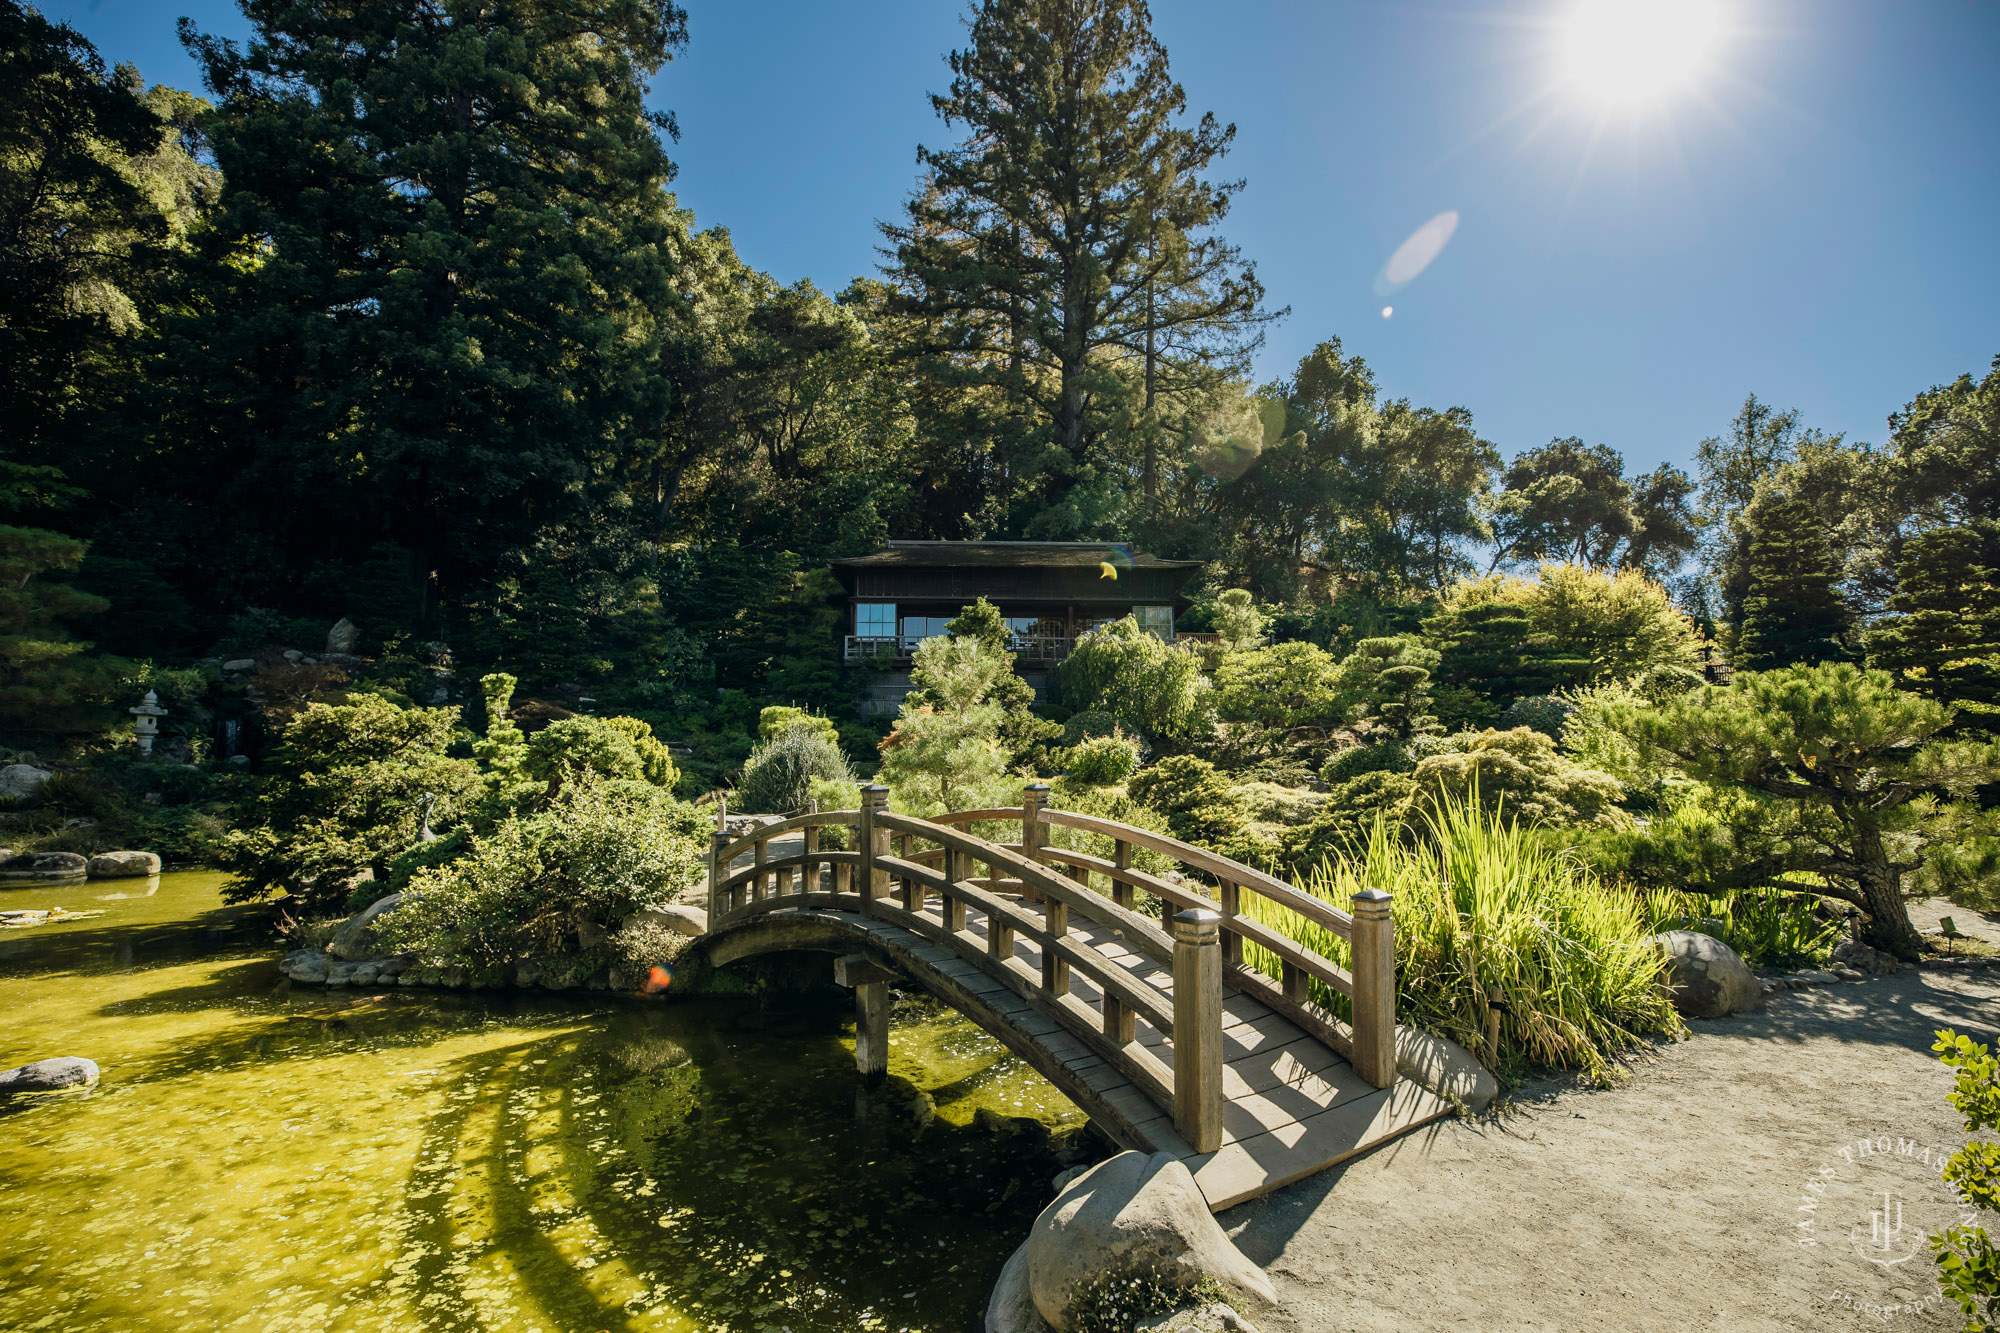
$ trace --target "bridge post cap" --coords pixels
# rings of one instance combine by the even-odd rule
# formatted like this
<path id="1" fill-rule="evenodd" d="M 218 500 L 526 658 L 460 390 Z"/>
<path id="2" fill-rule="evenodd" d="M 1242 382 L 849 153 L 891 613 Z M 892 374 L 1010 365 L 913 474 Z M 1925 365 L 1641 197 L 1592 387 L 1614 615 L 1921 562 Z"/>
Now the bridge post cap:
<path id="1" fill-rule="evenodd" d="M 1212 944 L 1218 942 L 1221 917 L 1218 913 L 1203 908 L 1189 908 L 1174 914 L 1174 935 L 1177 942 L 1192 944 Z"/>
<path id="2" fill-rule="evenodd" d="M 863 794 L 887 794 L 890 789 L 885 785 L 877 783 L 867 783 L 861 785 L 859 789 Z"/>
<path id="3" fill-rule="evenodd" d="M 1023 790 L 1039 792 L 1047 792 L 1052 789 L 1048 783 L 1038 781 L 1033 783 L 1027 784 Z"/>
<path id="4" fill-rule="evenodd" d="M 1378 904 L 1385 906 L 1393 902 L 1393 895 L 1377 888 L 1368 888 L 1355 893 L 1352 897 L 1352 901 L 1357 904 L 1365 904 L 1374 909 Z"/>

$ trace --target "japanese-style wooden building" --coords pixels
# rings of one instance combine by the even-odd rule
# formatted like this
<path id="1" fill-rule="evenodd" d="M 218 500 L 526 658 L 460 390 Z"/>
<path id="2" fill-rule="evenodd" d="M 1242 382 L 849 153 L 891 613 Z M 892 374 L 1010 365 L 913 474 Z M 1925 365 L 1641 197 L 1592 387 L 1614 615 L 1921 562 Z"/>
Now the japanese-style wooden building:
<path id="1" fill-rule="evenodd" d="M 1098 626 L 1128 616 L 1170 643 L 1175 638 L 1175 614 L 1189 604 L 1181 589 L 1201 569 L 1201 561 L 1167 560 L 1106 542 L 952 541 L 893 541 L 870 555 L 830 561 L 830 568 L 847 594 L 845 656 L 852 661 L 874 659 L 886 666 L 863 711 L 893 711 L 909 687 L 909 657 L 921 640 L 943 633 L 947 622 L 980 597 L 993 602 L 1009 623 L 1018 669 L 1039 690 L 1047 668 L 1067 655 L 1078 636 Z"/>

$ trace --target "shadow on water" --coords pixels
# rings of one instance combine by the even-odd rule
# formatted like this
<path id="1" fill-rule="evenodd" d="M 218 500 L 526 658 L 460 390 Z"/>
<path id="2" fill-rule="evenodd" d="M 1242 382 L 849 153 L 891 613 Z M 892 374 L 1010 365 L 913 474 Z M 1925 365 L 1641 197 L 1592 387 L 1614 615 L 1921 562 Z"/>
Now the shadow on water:
<path id="1" fill-rule="evenodd" d="M 798 1333 L 976 1330 L 991 1281 L 1044 1202 L 1073 1142 L 1009 1111 L 1050 1105 L 1051 1091 L 986 1035 L 925 1000 L 897 1001 L 892 1077 L 866 1084 L 854 1072 L 848 992 L 639 1002 L 605 996 L 297 988 L 279 979 L 258 918 L 168 878 L 159 900 L 115 904 L 123 912 L 8 944 L 0 985 L 29 1015 L 8 1040 L 103 1055 L 106 1086 L 86 1102 L 13 1117 L 0 1144 L 0 1211 L 34 1219 L 0 1257 L 0 1327 L 51 1312 L 69 1329 L 152 1327 L 188 1300 L 187 1326 L 227 1325 L 252 1312 L 290 1327 L 603 1330 L 782 1329 Z M 34 1291 L 67 1292 L 56 1305 L 38 1305 Z"/>

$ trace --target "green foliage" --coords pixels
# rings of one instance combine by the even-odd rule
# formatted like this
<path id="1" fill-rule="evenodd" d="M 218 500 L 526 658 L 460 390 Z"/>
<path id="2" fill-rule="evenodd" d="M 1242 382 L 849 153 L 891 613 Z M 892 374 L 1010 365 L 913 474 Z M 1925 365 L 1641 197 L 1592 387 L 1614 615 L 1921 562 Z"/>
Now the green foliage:
<path id="1" fill-rule="evenodd" d="M 445 864 L 411 875 L 402 903 L 378 919 L 377 931 L 386 949 L 412 954 L 425 966 L 465 965 L 478 975 L 494 975 L 517 960 L 535 959 L 550 973 L 580 980 L 611 960 L 605 938 L 638 908 L 668 901 L 704 874 L 708 825 L 701 812 L 650 786 L 609 781 L 585 769 L 540 811 L 507 816 L 491 833 L 475 837 L 469 852 Z"/>
<path id="2" fill-rule="evenodd" d="M 998 739 L 1005 715 L 1001 706 L 989 698 L 997 681 L 1012 674 L 1009 655 L 977 637 L 938 636 L 922 642 L 913 655 L 913 695 L 904 702 L 894 730 L 882 744 L 879 779 L 889 785 L 898 808 L 920 815 L 1007 804 L 1013 784 L 1006 777 L 1007 756 Z"/>
<path id="3" fill-rule="evenodd" d="M 127 661 L 90 653 L 91 644 L 73 638 L 66 624 L 101 609 L 106 603 L 51 576 L 77 568 L 87 549 L 85 544 L 52 531 L 0 525 L 0 726 L 15 731 L 60 735 L 98 730 L 118 718 L 116 694 L 139 669 Z"/>
<path id="4" fill-rule="evenodd" d="M 1897 591 L 1887 600 L 1890 613 L 1866 634 L 1869 665 L 1893 672 L 1902 688 L 1957 708 L 1953 726 L 1960 732 L 2000 733 L 2000 523 L 1981 519 L 1963 526 L 1936 529 L 1909 539 L 1897 568 Z"/>
<path id="5" fill-rule="evenodd" d="M 510 716 L 513 694 L 517 684 L 516 678 L 505 673 L 494 673 L 482 677 L 480 684 L 485 706 L 486 726 L 484 737 L 473 744 L 473 754 L 485 769 L 494 783 L 502 787 L 523 782 L 528 778 L 528 751 L 526 739 Z"/>
<path id="6" fill-rule="evenodd" d="M 1350 747 L 1339 751 L 1331 757 L 1321 771 L 1322 779 L 1330 784 L 1337 785 L 1371 773 L 1383 772 L 1408 774 L 1414 770 L 1418 761 L 1407 746 L 1392 740 Z"/>
<path id="7" fill-rule="evenodd" d="M 774 739 L 782 732 L 792 727 L 802 727 L 823 737 L 827 743 L 838 747 L 840 743 L 839 729 L 835 723 L 808 710 L 782 705 L 764 707 L 758 714 L 758 738 L 767 741 Z"/>
<path id="8" fill-rule="evenodd" d="M 215 854 L 215 864 L 236 877 L 223 893 L 229 901 L 251 901 L 275 891 L 290 894 L 306 915 L 340 911 L 349 906 L 351 881 L 365 874 L 383 878 L 396 857 L 416 846 L 425 818 L 434 832 L 445 833 L 467 818 L 485 789 L 476 763 L 447 754 L 456 739 L 456 709 L 401 708 L 375 695 L 359 695 L 346 705 L 309 704 L 280 729 L 274 760 L 265 775 L 252 779 L 236 813 L 237 824 Z"/>
<path id="9" fill-rule="evenodd" d="M 2000 778 L 2000 744 L 1939 741 L 1950 712 L 1931 700 L 1897 690 L 1888 675 L 1839 662 L 1762 673 L 1741 673 L 1728 688 L 1708 687 L 1651 708 L 1630 702 L 1603 707 L 1605 722 L 1636 743 L 1640 762 L 1667 760 L 1703 783 L 1741 793 L 1730 820 L 1698 843 L 1649 828 L 1626 857 L 1662 873 L 1673 867 L 1701 872 L 1691 885 L 1713 891 L 1755 886 L 1794 887 L 1797 874 L 1818 877 L 1818 891 L 1848 901 L 1865 913 L 1869 943 L 1911 957 L 1921 946 L 1904 906 L 1905 876 L 1926 866 L 1934 843 L 1992 843 L 1991 821 L 1964 800 L 1972 787 Z"/>
<path id="10" fill-rule="evenodd" d="M 1238 1299 L 1212 1277 L 1194 1275 L 1190 1269 L 1174 1266 L 1113 1270 L 1082 1281 L 1071 1292 L 1067 1309 L 1067 1326 L 1075 1333 L 1132 1333 L 1139 1322 L 1182 1309 Z"/>
<path id="11" fill-rule="evenodd" d="M 1960 1306 L 1966 1317 L 1966 1333 L 1987 1333 L 2000 1326 L 2000 1251 L 1994 1248 L 1984 1228 L 1960 1224 L 1930 1238 L 1932 1251 L 1939 1265 L 1941 1286 Z M 1957 1072 L 1949 1102 L 1963 1116 L 1967 1132 L 2000 1129 L 2000 1062 L 1991 1055 L 1988 1047 L 1950 1029 L 1940 1029 L 1933 1047 L 1943 1064 Z M 2000 1209 L 2000 1143 L 1972 1139 L 1946 1163 L 1943 1177 L 1966 1203 L 1987 1211 Z"/>
<path id="12" fill-rule="evenodd" d="M 1529 608 L 1519 601 L 1497 600 L 1452 600 L 1424 623 L 1425 639 L 1440 652 L 1436 692 L 1440 717 L 1450 724 L 1490 725 L 1519 699 L 1545 695 L 1588 674 L 1588 664 L 1536 634 Z"/>
<path id="13" fill-rule="evenodd" d="M 1563 738 L 1565 725 L 1576 710 L 1576 705 L 1564 697 L 1552 695 L 1531 695 L 1517 698 L 1510 703 L 1501 715 L 1501 728 L 1528 727 L 1556 739 Z"/>
<path id="14" fill-rule="evenodd" d="M 1610 775 L 1575 763 L 1557 753 L 1553 737 L 1525 726 L 1503 731 L 1462 732 L 1438 741 L 1417 764 L 1412 777 L 1421 799 L 1479 804 L 1529 824 L 1626 826 L 1631 820 L 1616 804 L 1623 794 L 1620 784 Z"/>
<path id="15" fill-rule="evenodd" d="M 1719 895 L 1666 891 L 1646 897 L 1654 932 L 1679 929 L 1708 933 L 1727 944 L 1751 965 L 1793 968 L 1823 966 L 1844 931 L 1844 923 L 1815 900 L 1798 894 L 1758 891 Z"/>
<path id="16" fill-rule="evenodd" d="M 1361 844 L 1319 864 L 1307 883 L 1312 894 L 1342 906 L 1362 889 L 1380 889 L 1394 895 L 1399 1018 L 1482 1052 L 1489 996 L 1505 1002 L 1501 1023 L 1500 1068 L 1549 1067 L 1604 1072 L 1610 1056 L 1647 1038 L 1676 1033 L 1682 1028 L 1660 984 L 1662 962 L 1633 898 L 1606 887 L 1575 858 L 1543 846 L 1524 826 L 1491 811 L 1447 798 L 1422 816 L 1419 837 L 1403 839 L 1389 820 L 1377 820 Z M 1245 896 L 1258 918 L 1337 962 L 1349 957 L 1345 940 L 1253 895 Z M 1314 983 L 1314 999 L 1345 1013 L 1347 999 Z M 1277 960 L 1248 945 L 1246 959 L 1275 975 Z"/>
<path id="17" fill-rule="evenodd" d="M 783 727 L 751 752 L 735 795 L 735 808 L 744 812 L 789 815 L 801 812 L 816 793 L 816 784 L 828 784 L 850 794 L 855 788 L 855 777 L 841 749 L 825 727 L 794 723 Z M 835 804 L 824 809 L 850 809 L 856 806 Z"/>
<path id="18" fill-rule="evenodd" d="M 1136 775 L 1127 786 L 1131 797 L 1164 816 L 1171 833 L 1184 841 L 1217 849 L 1235 845 L 1244 833 L 1250 813 L 1234 785 L 1208 761 L 1187 754 L 1167 757 Z"/>
<path id="19" fill-rule="evenodd" d="M 1136 771 L 1140 762 L 1139 747 L 1135 741 L 1120 733 L 1109 736 L 1091 737 L 1064 751 L 1062 757 L 1064 775 L 1071 783 L 1097 787 L 1114 787 L 1125 783 Z"/>
<path id="20" fill-rule="evenodd" d="M 951 56 L 953 79 L 933 106 L 968 137 L 953 148 L 919 150 L 925 183 L 908 201 L 908 221 L 883 227 L 893 252 L 894 309 L 923 330 L 919 347 L 942 379 L 947 356 L 958 381 L 992 396 L 992 408 L 1022 413 L 991 441 L 1015 492 L 996 497 L 1017 531 L 1034 538 L 1067 539 L 1108 534 L 1127 498 L 1120 470 L 1099 464 L 1125 414 L 1145 409 L 1160 377 L 1184 384 L 1214 365 L 1240 363 L 1264 314 L 1255 270 L 1213 232 L 1235 187 L 1203 176 L 1225 154 L 1233 133 L 1209 116 L 1183 124 L 1184 99 L 1138 0 L 981 0 L 970 15 L 968 47 Z M 1132 384 L 1117 373 L 1123 352 L 1144 345 L 1154 350 Z M 1137 461 L 1149 493 L 1157 484 L 1158 424 L 1148 423 L 1153 444 Z M 1046 152 L 1053 143 L 1092 144 L 1092 152 Z M 1142 283 L 1149 298 L 1131 299 Z"/>
<path id="21" fill-rule="evenodd" d="M 1436 734 L 1440 729 L 1431 711 L 1431 678 L 1440 656 L 1412 634 L 1363 640 L 1341 664 L 1341 687 L 1344 694 L 1355 701 L 1349 715 L 1371 737 L 1408 747 L 1416 738 Z"/>
<path id="22" fill-rule="evenodd" d="M 1111 714 L 1122 726 L 1154 741 L 1189 738 L 1207 727 L 1212 714 L 1211 687 L 1197 657 L 1185 649 L 1167 645 L 1127 617 L 1080 636 L 1072 652 L 1050 673 L 1049 688 L 1054 703 L 1074 711 L 1100 710 Z"/>
<path id="23" fill-rule="evenodd" d="M 1755 671 L 1845 657 L 1844 639 L 1853 617 L 1835 586 L 1839 571 L 1819 519 L 1802 499 L 1762 492 L 1743 515 L 1748 544 L 1742 623 L 1735 658 L 1738 669 Z"/>
<path id="24" fill-rule="evenodd" d="M 1287 829 L 1281 840 L 1280 857 L 1289 866 L 1308 869 L 1327 859 L 1352 855 L 1369 840 L 1378 824 L 1398 834 L 1402 830 L 1415 800 L 1415 784 L 1407 769 L 1380 768 L 1363 770 L 1333 784 L 1322 805 L 1306 822 Z M 1399 747 L 1386 746 L 1377 748 L 1403 754 Z"/>
<path id="25" fill-rule="evenodd" d="M 1341 723 L 1346 702 L 1340 663 L 1324 649 L 1310 642 L 1294 641 L 1269 646 L 1225 652 L 1214 673 L 1216 711 L 1222 719 L 1285 731 L 1309 729 L 1325 732 Z"/>
<path id="26" fill-rule="evenodd" d="M 652 785 L 671 788 L 678 775 L 666 748 L 653 738 L 650 727 L 638 719 L 577 716 L 555 720 L 528 739 L 525 758 L 526 771 L 535 781 L 553 785 L 566 782 L 569 775 L 585 769 L 605 778 L 648 782 Z"/>
<path id="27" fill-rule="evenodd" d="M 1244 653 L 1262 646 L 1269 617 L 1255 605 L 1251 592 L 1244 589 L 1229 589 L 1217 596 L 1212 615 L 1213 626 L 1226 653 Z"/>

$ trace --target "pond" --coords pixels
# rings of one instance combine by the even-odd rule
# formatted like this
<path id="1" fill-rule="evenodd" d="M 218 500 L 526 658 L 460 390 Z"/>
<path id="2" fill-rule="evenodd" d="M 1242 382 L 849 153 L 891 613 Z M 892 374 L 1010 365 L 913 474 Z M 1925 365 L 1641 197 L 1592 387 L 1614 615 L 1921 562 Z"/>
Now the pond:
<path id="1" fill-rule="evenodd" d="M 926 1001 L 898 1001 L 889 1080 L 869 1089 L 853 1071 L 851 1007 L 842 995 L 649 1001 L 545 994 L 320 991 L 282 982 L 257 912 L 221 906 L 218 874 L 185 874 L 0 893 L 0 906 L 102 911 L 93 919 L 0 932 L 0 1067 L 54 1055 L 86 1055 L 105 1070 L 96 1092 L 0 1110 L 0 1327 L 15 1329 L 239 1328 L 249 1330 L 976 1330 L 988 1287 L 1042 1205 L 1082 1117 L 1060 1094 L 968 1022 Z"/>

